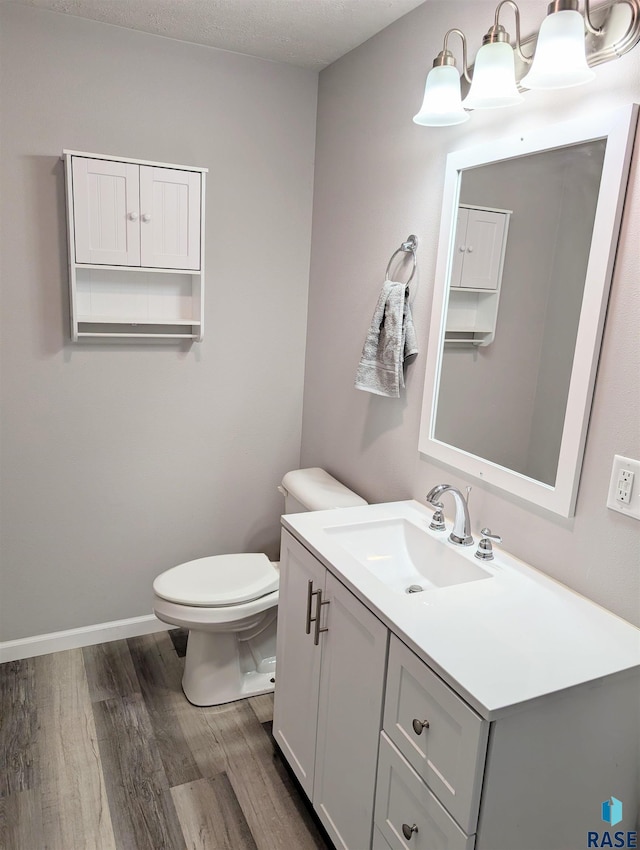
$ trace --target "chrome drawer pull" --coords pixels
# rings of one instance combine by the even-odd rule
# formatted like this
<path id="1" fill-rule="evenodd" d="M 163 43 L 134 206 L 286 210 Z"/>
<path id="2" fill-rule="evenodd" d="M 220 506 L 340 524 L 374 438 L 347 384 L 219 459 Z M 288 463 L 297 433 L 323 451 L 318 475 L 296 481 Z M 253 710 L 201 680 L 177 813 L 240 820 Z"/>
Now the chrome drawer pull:
<path id="1" fill-rule="evenodd" d="M 417 719 L 413 719 L 412 723 L 413 729 L 416 735 L 421 735 L 424 728 L 425 729 L 429 729 L 429 722 L 426 720 L 421 721 Z"/>
<path id="2" fill-rule="evenodd" d="M 415 823 L 411 826 L 403 822 L 402 827 L 402 831 L 405 839 L 410 840 L 414 832 L 417 833 L 419 831 L 417 826 Z"/>

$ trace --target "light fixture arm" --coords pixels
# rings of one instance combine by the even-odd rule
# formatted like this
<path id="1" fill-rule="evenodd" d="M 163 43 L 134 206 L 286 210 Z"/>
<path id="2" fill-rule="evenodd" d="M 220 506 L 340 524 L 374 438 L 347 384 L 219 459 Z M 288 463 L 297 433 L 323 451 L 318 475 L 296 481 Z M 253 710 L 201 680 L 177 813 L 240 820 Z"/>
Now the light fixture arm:
<path id="1" fill-rule="evenodd" d="M 585 0 L 585 8 L 584 15 L 585 25 L 588 32 L 594 35 L 600 36 L 604 34 L 604 27 L 594 27 L 591 20 L 590 15 L 590 7 L 589 0 Z"/>
<path id="2" fill-rule="evenodd" d="M 459 28 L 452 28 L 445 33 L 443 45 L 443 49 L 433 61 L 433 67 L 446 66 L 457 66 L 452 52 L 448 48 L 448 40 L 450 35 L 455 34 L 460 36 L 462 43 L 462 52 L 463 56 L 462 61 L 463 66 L 462 71 L 463 75 L 467 82 L 471 83 L 471 78 L 468 71 L 467 52 L 467 42 L 464 34 Z"/>
<path id="3" fill-rule="evenodd" d="M 483 45 L 490 43 L 503 41 L 508 42 L 509 36 L 505 29 L 499 22 L 499 17 L 502 6 L 509 5 L 513 8 L 515 17 L 515 50 L 521 61 L 527 64 L 531 64 L 533 56 L 528 56 L 524 54 L 521 48 L 520 14 L 519 8 L 514 0 L 502 0 L 496 8 L 494 24 L 483 38 Z"/>

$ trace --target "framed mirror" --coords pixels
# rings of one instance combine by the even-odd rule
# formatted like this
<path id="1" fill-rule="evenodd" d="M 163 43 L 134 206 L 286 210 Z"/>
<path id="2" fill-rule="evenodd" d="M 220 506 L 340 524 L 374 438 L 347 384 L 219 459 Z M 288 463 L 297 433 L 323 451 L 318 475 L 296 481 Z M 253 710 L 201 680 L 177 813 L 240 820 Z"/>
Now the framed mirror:
<path id="1" fill-rule="evenodd" d="M 447 158 L 443 204 L 419 443 L 421 453 L 565 517 L 573 516 L 638 112 L 637 104 L 615 112 L 555 126 L 508 140 L 452 153 Z"/>

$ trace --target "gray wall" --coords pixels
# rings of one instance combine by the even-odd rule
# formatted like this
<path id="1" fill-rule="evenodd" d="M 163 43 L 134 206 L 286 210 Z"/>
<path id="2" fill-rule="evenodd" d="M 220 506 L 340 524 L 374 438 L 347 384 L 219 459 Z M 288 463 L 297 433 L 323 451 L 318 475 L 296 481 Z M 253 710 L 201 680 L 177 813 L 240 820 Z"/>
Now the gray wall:
<path id="1" fill-rule="evenodd" d="M 0 640 L 146 614 L 152 577 L 172 564 L 208 553 L 260 549 L 276 553 L 280 500 L 275 488 L 284 470 L 299 464 L 317 75 L 302 70 L 9 4 L 0 8 L 0 190 L 2 301 L 2 538 Z M 476 115 L 464 126 L 431 130 L 413 125 L 428 70 L 448 27 L 462 25 L 475 46 L 493 20 L 494 2 L 428 2 L 323 72 L 320 79 L 302 463 L 323 465 L 372 501 L 416 497 L 446 478 L 461 486 L 465 480 L 418 455 L 417 441 L 446 152 L 640 99 L 640 50 L 598 69 L 596 82 L 583 89 L 528 94 L 521 108 Z M 64 191 L 59 153 L 66 148 L 209 167 L 207 218 L 207 338 L 193 348 L 71 345 L 68 340 Z M 471 506 L 475 529 L 487 524 L 504 535 L 506 548 L 630 620 L 640 623 L 639 523 L 605 509 L 612 454 L 640 455 L 639 274 L 640 187 L 636 154 L 627 199 L 575 518 L 564 521 L 475 483 Z M 409 370 L 406 395 L 398 402 L 353 390 L 355 369 L 389 255 L 412 231 L 418 233 L 420 271 L 413 309 L 422 351 Z M 522 2 L 523 30 L 528 33 L 540 24 L 545 3 Z"/>
<path id="2" fill-rule="evenodd" d="M 446 480 L 458 486 L 472 483 L 418 454 L 417 445 L 446 153 L 640 100 L 640 49 L 597 69 L 597 79 L 588 86 L 556 92 L 529 92 L 521 107 L 476 113 L 468 123 L 448 128 L 420 128 L 410 118 L 419 108 L 426 74 L 448 28 L 461 25 L 475 50 L 493 20 L 495 2 L 427 2 L 320 74 L 310 300 L 304 406 L 302 462 L 326 466 L 370 501 L 411 498 L 422 500 L 429 487 Z M 640 271 L 637 237 L 640 227 L 640 187 L 637 152 L 630 178 L 575 517 L 566 521 L 475 481 L 470 510 L 475 531 L 486 524 L 503 535 L 505 548 L 631 621 L 640 623 L 639 522 L 608 510 L 605 506 L 613 454 L 640 457 L 640 368 L 638 279 Z M 418 234 L 420 273 L 413 308 L 422 350 L 408 372 L 406 393 L 400 401 L 373 396 L 353 389 L 354 372 L 390 254 L 409 233 Z M 546 11 L 544 2 L 522 2 L 523 33 L 537 29 Z"/>
<path id="3" fill-rule="evenodd" d="M 150 613 L 151 583 L 156 574 L 178 562 L 212 553 L 260 550 L 277 553 L 281 499 L 275 489 L 285 471 L 299 465 L 317 86 L 317 73 L 38 10 L 6 5 L 0 8 L 2 72 L 1 178 L 2 256 L 2 539 L 0 639 L 6 640 Z M 206 243 L 207 260 L 206 333 L 204 343 L 192 345 L 72 345 L 69 338 L 63 171 L 59 156 L 63 148 L 208 167 Z"/>

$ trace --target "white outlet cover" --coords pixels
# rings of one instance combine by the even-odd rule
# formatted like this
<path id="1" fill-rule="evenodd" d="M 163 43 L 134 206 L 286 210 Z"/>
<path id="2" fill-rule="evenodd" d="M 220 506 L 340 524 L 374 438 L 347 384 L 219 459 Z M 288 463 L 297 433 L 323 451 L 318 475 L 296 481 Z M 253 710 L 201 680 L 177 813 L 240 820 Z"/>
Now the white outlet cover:
<path id="1" fill-rule="evenodd" d="M 614 457 L 607 501 L 608 508 L 634 518 L 640 520 L 640 461 L 624 457 L 616 454 Z M 630 502 L 626 504 L 621 502 L 616 499 L 616 493 L 618 481 L 622 470 L 628 470 L 634 473 L 633 485 L 632 489 Z"/>

